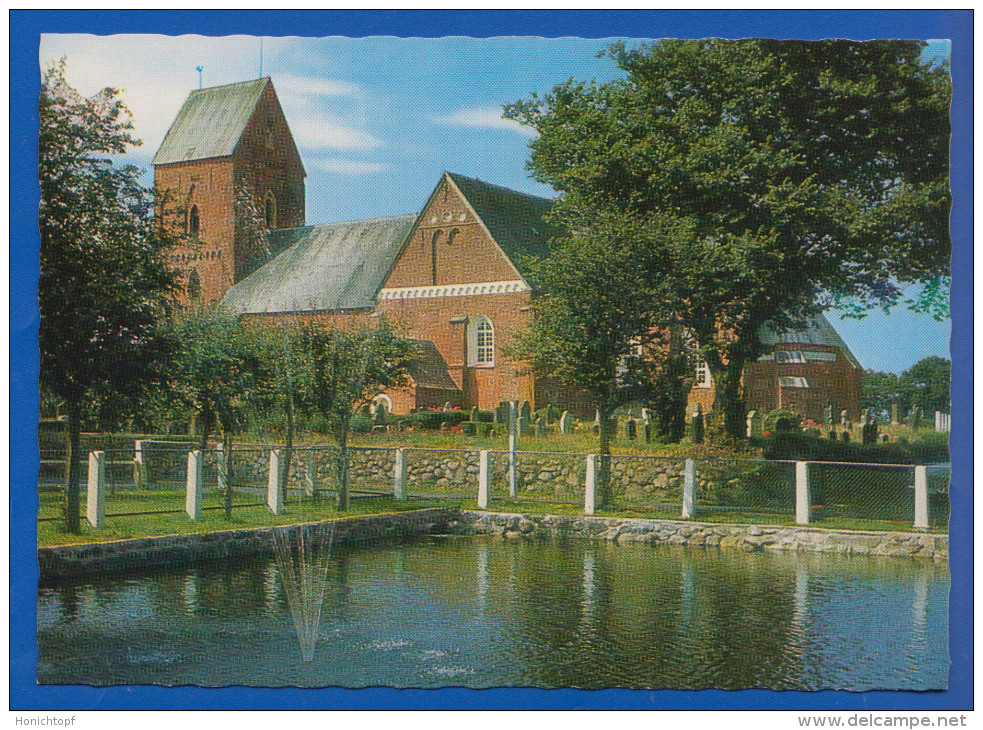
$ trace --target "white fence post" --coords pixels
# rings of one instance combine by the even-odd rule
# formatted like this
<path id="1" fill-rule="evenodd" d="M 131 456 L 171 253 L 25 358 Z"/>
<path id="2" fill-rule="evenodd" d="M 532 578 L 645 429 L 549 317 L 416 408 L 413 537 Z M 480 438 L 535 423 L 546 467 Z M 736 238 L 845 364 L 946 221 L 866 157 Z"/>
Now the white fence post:
<path id="1" fill-rule="evenodd" d="M 399 448 L 395 450 L 394 473 L 394 498 L 399 501 L 404 501 L 407 497 L 406 493 L 407 479 L 407 461 L 405 449 Z"/>
<path id="2" fill-rule="evenodd" d="M 924 466 L 914 466 L 914 529 L 927 530 L 929 526 L 928 493 L 927 486 L 927 468 Z"/>
<path id="3" fill-rule="evenodd" d="M 186 512 L 191 520 L 198 520 L 201 516 L 201 509 L 200 505 L 203 481 L 202 466 L 202 451 L 198 450 L 188 452 L 186 487 Z"/>
<path id="4" fill-rule="evenodd" d="M 516 452 L 518 436 L 517 411 L 517 404 L 514 400 L 509 402 L 509 450 L 508 473 L 509 494 L 512 499 L 516 498 L 517 494 L 517 483 L 518 479 L 517 470 L 517 457 Z"/>
<path id="5" fill-rule="evenodd" d="M 681 517 L 684 519 L 692 519 L 695 513 L 695 497 L 696 477 L 695 460 L 686 458 L 684 472 L 683 499 Z"/>
<path id="6" fill-rule="evenodd" d="M 143 440 L 135 440 L 134 445 L 134 458 L 133 462 L 134 468 L 134 483 L 137 488 L 148 487 L 147 478 L 146 466 L 144 458 Z"/>
<path id="7" fill-rule="evenodd" d="M 595 514 L 595 495 L 597 467 L 597 455 L 592 454 L 587 455 L 586 470 L 585 498 L 584 509 L 585 514 L 590 516 Z"/>
<path id="8" fill-rule="evenodd" d="M 489 480 L 491 472 L 490 454 L 488 450 L 479 450 L 479 457 L 478 494 L 477 501 L 479 509 L 487 509 L 488 505 L 489 487 Z"/>
<path id="9" fill-rule="evenodd" d="M 808 477 L 808 462 L 797 461 L 795 469 L 795 502 L 796 524 L 803 525 L 808 525 L 810 522 L 810 495 Z"/>
<path id="10" fill-rule="evenodd" d="M 89 453 L 87 489 L 87 518 L 92 527 L 99 528 L 104 527 L 105 517 L 105 455 L 104 451 L 94 451 Z"/>
<path id="11" fill-rule="evenodd" d="M 282 474 L 280 466 L 281 458 L 281 452 L 278 448 L 270 451 L 269 466 L 267 505 L 274 515 L 278 515 L 282 513 L 281 484 Z"/>

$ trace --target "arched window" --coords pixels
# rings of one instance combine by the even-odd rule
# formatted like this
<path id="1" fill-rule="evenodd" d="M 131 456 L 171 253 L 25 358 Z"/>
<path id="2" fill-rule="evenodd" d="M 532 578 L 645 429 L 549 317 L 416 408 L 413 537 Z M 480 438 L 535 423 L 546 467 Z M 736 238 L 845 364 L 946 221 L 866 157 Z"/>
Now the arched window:
<path id="1" fill-rule="evenodd" d="M 267 195 L 265 205 L 265 224 L 268 229 L 276 229 L 277 216 L 276 201 L 271 191 Z"/>
<path id="2" fill-rule="evenodd" d="M 198 237 L 200 229 L 200 221 L 199 212 L 197 206 L 192 206 L 192 207 L 189 213 L 188 220 L 187 231 L 190 236 Z"/>
<path id="3" fill-rule="evenodd" d="M 470 321 L 469 328 L 469 366 L 482 366 L 489 367 L 494 365 L 494 329 L 491 321 L 482 314 Z"/>
<path id="4" fill-rule="evenodd" d="M 199 298 L 201 291 L 200 277 L 196 269 L 192 269 L 189 275 L 187 289 L 189 298 L 193 300 Z"/>
<path id="5" fill-rule="evenodd" d="M 454 242 L 455 238 L 459 233 L 461 231 L 457 228 L 454 228 L 449 232 L 448 237 L 447 244 L 451 246 Z"/>

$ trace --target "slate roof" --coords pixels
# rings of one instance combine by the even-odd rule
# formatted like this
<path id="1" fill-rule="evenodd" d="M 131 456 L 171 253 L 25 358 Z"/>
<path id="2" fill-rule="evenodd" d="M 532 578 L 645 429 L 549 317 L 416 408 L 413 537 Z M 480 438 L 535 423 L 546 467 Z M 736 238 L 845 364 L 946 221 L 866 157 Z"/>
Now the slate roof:
<path id="1" fill-rule="evenodd" d="M 426 340 L 415 340 L 411 340 L 417 350 L 417 356 L 408 367 L 409 375 L 418 387 L 458 391 L 460 390 L 448 372 L 448 364 L 433 342 Z"/>
<path id="2" fill-rule="evenodd" d="M 804 325 L 787 330 L 779 330 L 766 324 L 759 329 L 758 335 L 762 344 L 772 347 L 778 345 L 824 345 L 836 348 L 842 352 L 852 365 L 858 369 L 864 369 L 840 336 L 822 313 L 809 319 Z"/>
<path id="3" fill-rule="evenodd" d="M 399 216 L 278 230 L 269 233 L 268 238 L 272 259 L 230 288 L 221 302 L 221 307 L 233 315 L 288 312 L 364 309 L 374 307 L 376 293 L 401 250 L 416 219 L 415 215 Z"/>
<path id="4" fill-rule="evenodd" d="M 153 160 L 154 165 L 229 156 L 233 153 L 264 90 L 270 82 L 269 77 L 255 80 L 192 91 L 173 122 Z"/>
<path id="5" fill-rule="evenodd" d="M 543 218 L 553 205 L 553 200 L 530 195 L 457 174 L 448 172 L 447 176 L 452 180 L 487 227 L 492 236 L 521 273 L 525 274 L 528 267 L 526 263 L 528 258 L 543 258 L 548 252 L 548 239 L 557 231 L 545 223 Z"/>

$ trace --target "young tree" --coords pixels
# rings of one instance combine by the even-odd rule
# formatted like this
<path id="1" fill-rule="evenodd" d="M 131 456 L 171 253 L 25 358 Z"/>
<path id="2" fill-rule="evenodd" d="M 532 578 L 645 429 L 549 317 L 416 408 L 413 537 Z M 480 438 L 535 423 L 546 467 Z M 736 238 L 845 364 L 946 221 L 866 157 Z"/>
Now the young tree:
<path id="1" fill-rule="evenodd" d="M 382 319 L 377 326 L 346 330 L 330 329 L 316 322 L 307 321 L 298 324 L 292 338 L 292 347 L 298 368 L 293 378 L 297 407 L 309 415 L 318 414 L 324 418 L 339 448 L 338 467 L 338 510 L 348 510 L 348 466 L 350 455 L 348 439 L 352 419 L 358 408 L 371 402 L 372 398 L 384 389 L 403 386 L 407 383 L 407 369 L 415 353 L 411 342 L 396 335 Z"/>
<path id="2" fill-rule="evenodd" d="M 858 313 L 871 306 L 888 307 L 903 301 L 902 282 L 925 283 L 924 297 L 913 306 L 945 317 L 949 269 L 948 110 L 951 88 L 946 64 L 932 66 L 919 59 L 924 43 L 912 41 L 795 41 L 710 39 L 695 41 L 668 40 L 630 50 L 617 43 L 607 53 L 627 75 L 605 84 L 568 81 L 542 99 L 535 97 L 506 107 L 506 115 L 536 129 L 529 166 L 535 178 L 562 192 L 553 221 L 575 232 L 600 211 L 634 221 L 654 214 L 679 220 L 689 235 L 676 241 L 678 267 L 671 275 L 681 321 L 690 329 L 713 372 L 718 403 L 731 434 L 740 435 L 745 427 L 740 379 L 745 363 L 763 352 L 756 332 L 767 321 L 785 326 L 832 305 L 850 303 Z"/>
<path id="3" fill-rule="evenodd" d="M 65 403 L 68 419 L 68 460 L 65 505 L 65 530 L 78 533 L 81 477 L 80 422 L 84 400 L 96 391 L 131 394 L 161 381 L 171 345 L 156 324 L 168 313 L 175 280 L 162 252 L 169 244 L 154 219 L 154 196 L 139 183 L 140 171 L 132 166 L 114 165 L 110 158 L 139 143 L 130 135 L 131 119 L 116 90 L 108 88 L 86 100 L 66 82 L 63 61 L 45 71 L 39 101 L 40 123 L 39 153 L 41 265 L 39 284 L 41 385 Z"/>
<path id="4" fill-rule="evenodd" d="M 531 277 L 536 289 L 531 327 L 508 349 L 511 356 L 528 362 L 534 371 L 590 392 L 597 402 L 600 419 L 600 465 L 598 499 L 603 506 L 609 499 L 609 463 L 612 417 L 617 407 L 633 401 L 650 402 L 656 395 L 655 387 L 676 364 L 682 347 L 674 316 L 674 292 L 666 286 L 666 270 L 672 259 L 662 256 L 680 232 L 663 224 L 657 215 L 638 220 L 600 214 L 576 227 L 579 233 L 553 240 L 550 256 L 538 264 L 533 264 Z M 671 412 L 676 404 L 659 403 L 663 411 Z M 654 301 L 666 306 L 652 307 Z"/>

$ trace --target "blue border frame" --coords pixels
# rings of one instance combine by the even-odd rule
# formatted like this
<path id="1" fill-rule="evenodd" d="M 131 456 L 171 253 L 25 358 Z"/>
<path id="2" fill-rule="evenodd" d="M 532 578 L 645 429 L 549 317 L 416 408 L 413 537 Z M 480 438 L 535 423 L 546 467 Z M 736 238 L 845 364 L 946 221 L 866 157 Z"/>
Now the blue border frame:
<path id="1" fill-rule="evenodd" d="M 973 325 L 972 176 L 973 11 L 967 10 L 909 11 L 236 11 L 10 11 L 10 232 L 10 710 L 305 709 L 499 709 L 908 710 L 972 710 L 973 667 L 972 420 Z M 488 36 L 498 35 L 679 37 L 882 38 L 951 38 L 954 90 L 951 186 L 953 190 L 952 232 L 954 281 L 952 291 L 953 428 L 951 441 L 954 493 L 950 531 L 952 587 L 950 597 L 950 685 L 947 691 L 922 693 L 896 692 L 657 691 L 497 690 L 286 689 L 117 687 L 109 688 L 37 686 L 36 681 L 36 478 L 38 467 L 36 428 L 38 410 L 37 285 L 39 266 L 37 143 L 38 46 L 41 32 L 122 33 L 303 35 Z"/>

